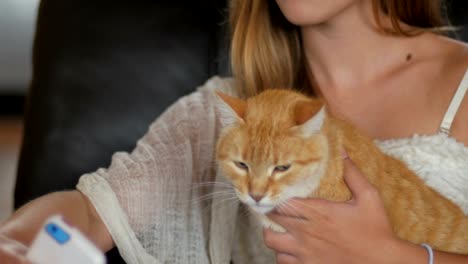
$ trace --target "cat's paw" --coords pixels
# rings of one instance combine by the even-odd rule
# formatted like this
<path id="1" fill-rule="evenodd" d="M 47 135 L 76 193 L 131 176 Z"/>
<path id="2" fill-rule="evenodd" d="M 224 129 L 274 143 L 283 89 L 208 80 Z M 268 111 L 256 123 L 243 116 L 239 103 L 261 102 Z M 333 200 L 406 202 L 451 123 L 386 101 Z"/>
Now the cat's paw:
<path id="1" fill-rule="evenodd" d="M 263 216 L 261 220 L 263 226 L 268 228 L 276 232 L 280 233 L 284 233 L 287 231 L 283 227 L 269 219 L 268 217 L 264 216 Z"/>

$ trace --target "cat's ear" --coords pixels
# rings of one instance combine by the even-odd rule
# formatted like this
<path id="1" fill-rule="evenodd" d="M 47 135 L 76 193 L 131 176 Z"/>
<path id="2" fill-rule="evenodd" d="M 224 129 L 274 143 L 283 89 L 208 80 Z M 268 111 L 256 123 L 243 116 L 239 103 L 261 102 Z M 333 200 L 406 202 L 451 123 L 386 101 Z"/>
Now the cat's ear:
<path id="1" fill-rule="evenodd" d="M 324 122 L 326 113 L 325 108 L 322 106 L 319 111 L 317 111 L 318 107 L 315 105 L 308 102 L 298 105 L 295 110 L 294 115 L 295 121 L 297 125 L 293 128 L 300 131 L 302 135 L 306 136 L 310 136 L 319 132 Z"/>
<path id="2" fill-rule="evenodd" d="M 244 120 L 245 114 L 246 113 L 247 105 L 246 101 L 238 98 L 233 97 L 218 91 L 215 92 L 219 100 L 216 104 L 217 109 L 221 112 L 221 117 L 230 123 L 241 122 L 245 121 Z"/>

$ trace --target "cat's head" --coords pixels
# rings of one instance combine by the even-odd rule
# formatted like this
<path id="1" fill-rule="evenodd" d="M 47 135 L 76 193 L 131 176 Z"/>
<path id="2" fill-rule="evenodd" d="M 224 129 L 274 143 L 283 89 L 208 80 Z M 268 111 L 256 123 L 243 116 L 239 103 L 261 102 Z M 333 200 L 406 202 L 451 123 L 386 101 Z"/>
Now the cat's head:
<path id="1" fill-rule="evenodd" d="M 321 101 L 309 98 L 299 93 L 288 90 L 268 90 L 256 96 L 243 100 L 220 93 L 217 107 L 222 113 L 224 119 L 230 120 L 230 125 L 225 128 L 218 141 L 216 152 L 216 157 L 221 169 L 233 185 L 240 200 L 259 213 L 267 213 L 281 203 L 292 197 L 307 197 L 317 188 L 324 173 L 328 157 L 328 142 L 321 130 L 326 114 Z"/>

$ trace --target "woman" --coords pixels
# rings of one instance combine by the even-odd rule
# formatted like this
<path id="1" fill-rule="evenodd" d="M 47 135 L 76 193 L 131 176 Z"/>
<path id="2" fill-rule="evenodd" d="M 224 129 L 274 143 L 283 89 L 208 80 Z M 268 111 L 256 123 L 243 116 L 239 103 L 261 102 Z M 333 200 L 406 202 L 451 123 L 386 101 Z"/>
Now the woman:
<path id="1" fill-rule="evenodd" d="M 330 1 L 298 0 L 256 1 L 232 0 L 230 10 L 233 29 L 232 56 L 234 79 L 213 78 L 196 92 L 181 99 L 156 120 L 131 154 L 116 153 L 109 168 L 82 176 L 76 191 L 56 193 L 35 200 L 19 210 L 0 228 L 0 259 L 22 259 L 22 254 L 43 221 L 49 214 L 60 213 L 81 230 L 105 252 L 116 245 L 127 263 L 230 263 L 274 263 L 308 263 L 374 263 L 397 262 L 427 263 L 427 253 L 423 248 L 397 240 L 391 232 L 379 197 L 347 158 L 346 180 L 354 195 L 351 202 L 338 204 L 306 199 L 300 215 L 288 215 L 281 211 L 270 215 L 289 230 L 285 235 L 264 231 L 267 249 L 263 243 L 262 230 L 256 229 L 250 218 L 241 213 L 237 199 L 227 201 L 215 194 L 223 190 L 223 178 L 213 164 L 213 149 L 222 124 L 214 105 L 214 88 L 246 97 L 268 88 L 292 87 L 324 96 L 334 113 L 347 119 L 380 141 L 382 149 L 391 152 L 384 139 L 410 137 L 415 134 L 434 135 L 468 64 L 467 46 L 431 32 L 442 27 L 437 1 L 425 0 L 406 2 L 404 8 L 398 5 L 402 1 L 342 0 Z M 449 135 L 437 135 L 437 140 L 457 144 L 456 151 L 466 161 L 468 138 L 468 109 L 468 100 L 464 100 L 453 119 L 453 125 L 441 128 L 450 130 Z M 464 263 L 468 257 L 436 252 L 437 263 Z M 309 222 L 297 218 L 312 219 L 321 212 L 326 212 L 333 221 Z M 191 188 L 190 184 L 204 186 L 216 181 L 213 188 Z M 213 199 L 203 200 L 206 193 L 213 193 Z M 462 170 L 467 162 L 461 162 L 458 167 Z"/>

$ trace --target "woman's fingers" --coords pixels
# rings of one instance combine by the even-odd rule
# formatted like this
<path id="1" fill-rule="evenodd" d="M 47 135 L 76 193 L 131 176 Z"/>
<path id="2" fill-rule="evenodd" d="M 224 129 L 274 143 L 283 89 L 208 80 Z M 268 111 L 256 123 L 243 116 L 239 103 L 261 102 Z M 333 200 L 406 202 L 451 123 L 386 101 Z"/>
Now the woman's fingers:
<path id="1" fill-rule="evenodd" d="M 264 238 L 264 242 L 267 247 L 277 252 L 282 252 L 290 254 L 292 254 L 296 252 L 298 247 L 297 246 L 297 242 L 294 238 L 290 233 L 279 233 L 272 230 L 268 228 L 264 228 L 264 233 L 263 231 Z"/>
<path id="2" fill-rule="evenodd" d="M 353 199 L 356 200 L 363 198 L 369 198 L 368 196 L 373 199 L 377 193 L 376 189 L 374 187 L 350 158 L 344 158 L 344 179 L 353 196 Z"/>
<path id="3" fill-rule="evenodd" d="M 268 215 L 268 218 L 274 222 L 285 228 L 287 232 L 291 232 L 294 236 L 294 231 L 291 230 L 296 230 L 301 227 L 307 225 L 311 224 L 308 220 L 301 216 L 291 216 L 283 215 L 279 213 L 272 213 Z"/>
<path id="4" fill-rule="evenodd" d="M 25 256 L 27 251 L 27 247 L 26 247 L 21 243 L 19 242 L 0 235 L 0 263 L 4 263 L 25 264 L 31 264 L 31 262 L 27 260 Z"/>
<path id="5" fill-rule="evenodd" d="M 268 216 L 272 220 L 286 229 L 287 233 L 276 233 L 267 229 L 264 234 L 267 246 L 276 251 L 279 264 L 298 263 L 309 263 L 314 260 L 320 263 L 341 263 L 352 262 L 361 263 L 363 254 L 368 247 L 375 251 L 395 240 L 383 203 L 377 191 L 351 160 L 347 158 L 344 161 L 344 178 L 353 195 L 353 199 L 349 202 L 335 202 L 318 199 L 303 199 L 295 198 L 289 200 Z M 360 243 L 355 243 L 357 237 Z"/>
<path id="6" fill-rule="evenodd" d="M 278 253 L 277 252 L 276 257 L 277 264 L 298 264 L 300 263 L 298 259 L 294 256 L 289 254 L 283 253 Z"/>

